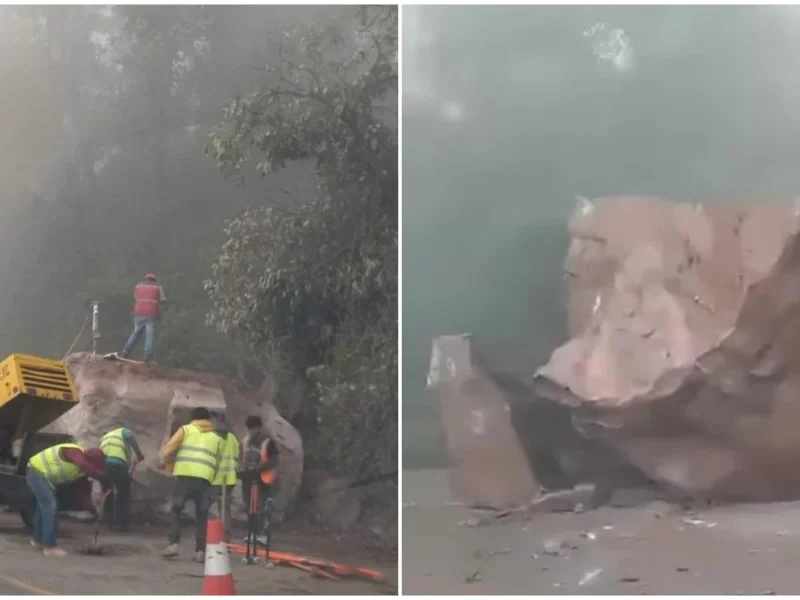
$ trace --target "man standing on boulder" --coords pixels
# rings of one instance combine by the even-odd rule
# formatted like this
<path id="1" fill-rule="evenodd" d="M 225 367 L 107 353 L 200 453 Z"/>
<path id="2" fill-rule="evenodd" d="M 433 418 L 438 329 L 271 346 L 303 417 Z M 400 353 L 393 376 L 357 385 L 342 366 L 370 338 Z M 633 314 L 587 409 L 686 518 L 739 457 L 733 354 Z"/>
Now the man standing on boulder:
<path id="1" fill-rule="evenodd" d="M 74 484 L 77 503 L 80 507 L 98 517 L 97 511 L 92 502 L 90 477 L 102 482 L 106 475 L 105 456 L 102 450 L 98 448 L 85 449 L 78 444 L 66 443 L 50 447 L 35 455 L 28 462 L 26 479 L 28 487 L 35 497 L 36 505 L 33 521 L 33 536 L 31 542 L 34 547 L 41 550 L 45 556 L 61 557 L 66 555 L 65 551 L 58 546 L 56 536 L 57 490 L 61 485 Z"/>
<path id="2" fill-rule="evenodd" d="M 251 487 L 254 483 L 258 485 L 259 495 L 259 533 L 257 537 L 258 544 L 267 545 L 267 520 L 271 518 L 269 507 L 271 500 L 272 488 L 276 479 L 276 470 L 278 459 L 278 453 L 276 445 L 264 430 L 261 417 L 257 415 L 247 417 L 245 424 L 248 432 L 242 442 L 242 456 L 240 476 L 242 480 L 243 501 L 247 508 L 250 504 Z"/>
<path id="3" fill-rule="evenodd" d="M 144 456 L 132 431 L 126 428 L 119 428 L 106 433 L 101 440 L 100 447 L 104 452 L 108 478 L 103 487 L 103 492 L 112 491 L 107 498 L 104 513 L 108 515 L 110 528 L 125 531 L 129 531 L 129 515 L 132 472 L 134 465 L 144 460 Z"/>
<path id="4" fill-rule="evenodd" d="M 144 349 L 145 363 L 151 362 L 153 358 L 157 322 L 160 316 L 160 307 L 166 300 L 163 290 L 157 282 L 156 277 L 153 273 L 147 273 L 142 281 L 137 284 L 134 289 L 134 328 L 120 356 L 126 359 L 137 343 L 144 330 L 145 336 L 145 344 Z"/>
<path id="5" fill-rule="evenodd" d="M 210 419 L 210 412 L 205 408 L 194 408 L 191 413 L 191 422 L 177 430 L 161 451 L 160 468 L 165 469 L 172 464 L 175 481 L 173 492 L 170 527 L 168 537 L 168 545 L 161 554 L 166 558 L 175 558 L 179 552 L 178 546 L 180 539 L 180 520 L 181 514 L 188 500 L 192 499 L 195 509 L 196 527 L 195 562 L 205 562 L 206 530 L 209 510 L 212 502 L 212 483 L 216 477 L 223 455 L 224 443 L 222 439 L 215 431 Z"/>

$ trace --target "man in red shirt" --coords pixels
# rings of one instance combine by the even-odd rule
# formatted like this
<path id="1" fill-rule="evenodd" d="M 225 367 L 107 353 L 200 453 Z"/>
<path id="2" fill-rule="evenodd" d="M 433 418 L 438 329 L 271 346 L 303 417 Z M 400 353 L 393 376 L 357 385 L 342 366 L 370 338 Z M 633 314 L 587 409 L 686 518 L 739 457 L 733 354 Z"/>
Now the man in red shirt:
<path id="1" fill-rule="evenodd" d="M 148 272 L 143 280 L 136 285 L 134 291 L 134 328 L 120 356 L 126 358 L 137 343 L 144 330 L 145 336 L 144 354 L 146 363 L 151 362 L 153 357 L 156 329 L 156 325 L 160 315 L 160 307 L 166 300 L 163 290 L 158 283 L 154 274 Z"/>
<path id="2" fill-rule="evenodd" d="M 56 534 L 57 490 L 61 486 L 74 484 L 74 490 L 78 505 L 98 518 L 97 511 L 92 502 L 90 477 L 102 481 L 106 475 L 105 455 L 100 448 L 83 449 L 80 445 L 67 443 L 50 447 L 35 455 L 28 461 L 26 478 L 27 484 L 36 499 L 36 507 L 34 517 L 32 544 L 47 556 L 63 556 L 67 553 L 57 545 Z"/>

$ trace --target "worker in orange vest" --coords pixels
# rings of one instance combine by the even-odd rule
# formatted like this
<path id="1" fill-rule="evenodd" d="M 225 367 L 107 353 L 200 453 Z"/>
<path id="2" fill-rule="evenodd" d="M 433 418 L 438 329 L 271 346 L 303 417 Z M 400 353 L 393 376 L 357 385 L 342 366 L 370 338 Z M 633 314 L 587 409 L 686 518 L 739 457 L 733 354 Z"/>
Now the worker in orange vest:
<path id="1" fill-rule="evenodd" d="M 278 453 L 277 446 L 264 430 L 261 416 L 248 416 L 245 422 L 247 433 L 242 441 L 241 462 L 239 476 L 242 481 L 243 498 L 245 506 L 250 506 L 251 485 L 254 481 L 258 484 L 259 494 L 259 516 L 258 533 L 256 539 L 259 544 L 266 545 L 267 541 L 268 522 L 272 497 L 272 492 L 276 479 L 276 473 L 278 461 Z"/>
<path id="2" fill-rule="evenodd" d="M 143 331 L 145 335 L 145 344 L 144 348 L 145 364 L 153 361 L 153 356 L 156 332 L 156 325 L 160 315 L 161 306 L 166 300 L 163 290 L 157 282 L 156 277 L 153 273 L 147 273 L 142 281 L 137 284 L 134 289 L 134 328 L 120 356 L 125 359 L 135 347 Z"/>

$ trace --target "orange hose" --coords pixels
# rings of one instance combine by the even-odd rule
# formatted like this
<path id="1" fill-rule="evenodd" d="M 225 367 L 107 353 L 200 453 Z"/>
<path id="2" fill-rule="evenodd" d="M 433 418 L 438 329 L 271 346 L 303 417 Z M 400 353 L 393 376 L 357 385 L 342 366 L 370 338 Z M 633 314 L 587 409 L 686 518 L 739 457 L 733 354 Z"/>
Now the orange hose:
<path id="1" fill-rule="evenodd" d="M 286 562 L 286 564 L 308 573 L 314 576 L 317 576 L 337 581 L 341 579 L 333 574 L 327 572 L 321 569 L 311 567 L 295 562 Z"/>
<path id="2" fill-rule="evenodd" d="M 375 570 L 332 562 L 319 559 L 314 559 L 295 554 L 271 550 L 268 559 L 278 563 L 296 564 L 330 570 L 337 576 L 361 576 L 377 582 L 384 582 L 385 578 L 383 574 Z M 246 553 L 246 547 L 239 544 L 228 544 L 229 551 L 235 553 Z M 266 558 L 266 549 L 256 549 L 256 555 Z"/>

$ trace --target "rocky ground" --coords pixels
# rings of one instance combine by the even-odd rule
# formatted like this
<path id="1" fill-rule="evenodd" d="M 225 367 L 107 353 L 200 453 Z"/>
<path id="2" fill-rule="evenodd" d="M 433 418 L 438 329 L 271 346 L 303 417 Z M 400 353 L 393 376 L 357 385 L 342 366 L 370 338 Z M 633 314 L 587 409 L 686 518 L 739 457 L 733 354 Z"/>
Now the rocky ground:
<path id="1" fill-rule="evenodd" d="M 530 520 L 519 519 L 478 527 L 468 527 L 463 523 L 475 515 L 451 500 L 443 470 L 406 471 L 403 476 L 403 594 L 726 594 L 793 594 L 797 588 L 795 566 L 800 560 L 800 502 L 712 507 L 689 513 L 663 502 L 651 502 L 632 508 L 604 508 L 579 514 L 537 514 Z"/>
<path id="2" fill-rule="evenodd" d="M 132 534 L 111 534 L 101 528 L 100 542 L 107 552 L 104 556 L 90 557 L 81 554 L 80 550 L 90 540 L 93 525 L 66 521 L 59 523 L 62 544 L 71 555 L 62 559 L 47 559 L 34 551 L 17 516 L 3 512 L 0 516 L 0 594 L 112 595 L 121 594 L 144 595 L 163 595 L 200 594 L 203 580 L 203 566 L 192 562 L 193 537 L 191 527 L 185 529 L 182 544 L 182 556 L 174 561 L 164 561 L 159 554 L 164 544 L 164 531 L 149 529 Z M 388 584 L 384 585 L 352 580 L 333 581 L 315 578 L 304 572 L 288 567 L 249 566 L 242 563 L 240 557 L 232 554 L 231 563 L 237 595 L 266 595 L 270 594 L 303 595 L 334 595 L 395 594 L 397 589 L 397 573 L 396 558 L 381 555 L 352 541 L 339 541 L 335 539 L 285 534 L 275 535 L 275 549 L 371 567 L 387 575 Z"/>

